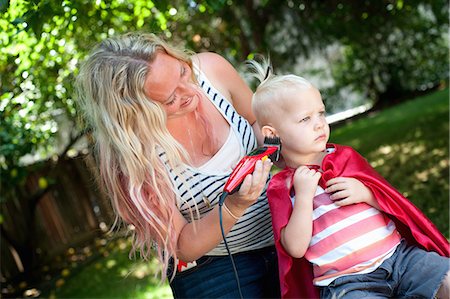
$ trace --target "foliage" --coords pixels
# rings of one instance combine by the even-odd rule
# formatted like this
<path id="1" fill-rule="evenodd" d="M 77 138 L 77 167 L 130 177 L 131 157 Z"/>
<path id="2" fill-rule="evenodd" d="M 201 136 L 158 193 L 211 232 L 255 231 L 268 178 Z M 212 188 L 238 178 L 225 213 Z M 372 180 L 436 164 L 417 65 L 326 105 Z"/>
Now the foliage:
<path id="1" fill-rule="evenodd" d="M 318 77 L 318 85 L 325 95 L 325 100 L 330 109 L 340 109 L 346 105 L 348 91 L 355 92 L 361 96 L 360 103 L 369 100 L 375 105 L 385 106 L 387 102 L 411 96 L 414 91 L 427 89 L 437 85 L 443 80 L 448 80 L 448 1 L 442 0 L 432 2 L 419 0 L 409 1 L 398 0 L 370 1 L 309 1 L 295 0 L 285 1 L 267 0 L 234 2 L 228 1 L 204 1 L 207 17 L 219 26 L 211 26 L 221 34 L 213 34 L 203 26 L 196 26 L 198 18 L 194 18 L 193 28 L 206 49 L 217 50 L 215 42 L 219 42 L 220 52 L 227 55 L 229 59 L 240 62 L 245 59 L 254 57 L 255 53 L 269 55 L 278 73 L 293 72 L 308 77 Z M 310 56 L 320 56 L 325 59 L 324 66 L 306 68 L 305 64 Z M 331 80 L 331 85 L 326 83 Z"/>
<path id="2" fill-rule="evenodd" d="M 447 62 L 448 56 L 448 23 L 446 17 L 448 4 L 442 3 L 442 7 L 431 4 L 421 3 L 408 3 L 398 0 L 396 4 L 387 4 L 382 1 L 371 2 L 367 10 L 362 10 L 360 18 L 364 20 L 361 24 L 362 30 L 353 30 L 353 37 L 350 30 L 341 34 L 341 55 L 333 62 L 332 71 L 333 77 L 337 83 L 335 88 L 350 86 L 355 90 L 361 92 L 375 103 L 379 101 L 392 101 L 409 94 L 416 90 L 425 90 L 431 87 L 438 85 L 440 81 L 448 78 L 449 67 Z"/>
<path id="3" fill-rule="evenodd" d="M 0 108 L 2 125 L 1 142 L 1 166 L 3 171 L 2 190 L 11 183 L 16 184 L 22 182 L 26 174 L 23 167 L 25 154 L 38 155 L 34 158 L 43 158 L 62 152 L 65 147 L 75 141 L 80 131 L 76 124 L 76 110 L 73 95 L 73 80 L 80 60 L 95 41 L 104 38 L 118 30 L 126 31 L 132 23 L 136 29 L 146 14 L 146 11 L 142 11 L 143 1 L 134 6 L 116 1 L 108 5 L 100 1 L 12 1 L 0 22 L 0 38 L 5 46 L 1 51 L 0 66 L 2 94 Z M 160 17 L 156 24 L 164 23 L 164 17 Z M 117 16 L 111 19 L 111 14 Z"/>
<path id="4" fill-rule="evenodd" d="M 113 0 L 81 1 L 59 0 L 33 1 L 2 1 L 3 17 L 0 21 L 0 39 L 4 45 L 0 53 L 1 95 L 0 101 L 1 127 L 0 163 L 3 173 L 3 183 L 19 183 L 26 174 L 20 166 L 27 161 L 22 158 L 28 154 L 35 158 L 61 153 L 78 139 L 80 131 L 76 121 L 77 113 L 73 96 L 73 81 L 79 63 L 94 44 L 108 36 L 129 31 L 139 30 L 160 33 L 196 51 L 217 51 L 225 55 L 234 63 L 240 62 L 256 53 L 269 53 L 280 72 L 293 70 L 292 66 L 297 62 L 301 63 L 305 56 L 337 43 L 343 52 L 335 58 L 331 57 L 333 76 L 338 88 L 347 87 L 372 95 L 397 89 L 395 95 L 442 80 L 448 72 L 446 42 L 448 2 L 442 0 L 431 3 L 424 1 L 337 1 L 328 2 L 291 0 L 286 2 L 270 0 L 237 2 L 227 1 L 149 1 L 139 0 L 129 1 Z M 333 100 L 336 88 L 326 93 Z"/>
<path id="5" fill-rule="evenodd" d="M 327 81 L 329 75 L 334 84 L 321 89 L 326 95 L 325 100 L 330 108 L 344 106 L 347 94 L 341 95 L 339 91 L 345 89 L 357 92 L 362 98 L 375 104 L 392 101 L 405 96 L 410 97 L 413 91 L 426 89 L 438 85 L 440 80 L 448 80 L 448 1 L 387 1 L 292 1 L 278 9 L 278 14 L 271 15 L 272 19 L 268 23 L 265 44 L 271 46 L 273 60 L 280 65 L 281 70 L 296 71 L 295 67 L 306 62 L 305 56 L 317 55 L 318 50 L 322 50 L 320 54 L 327 60 L 329 69 L 310 70 L 322 73 L 322 81 Z M 314 74 L 303 68 L 302 72 L 307 76 Z"/>

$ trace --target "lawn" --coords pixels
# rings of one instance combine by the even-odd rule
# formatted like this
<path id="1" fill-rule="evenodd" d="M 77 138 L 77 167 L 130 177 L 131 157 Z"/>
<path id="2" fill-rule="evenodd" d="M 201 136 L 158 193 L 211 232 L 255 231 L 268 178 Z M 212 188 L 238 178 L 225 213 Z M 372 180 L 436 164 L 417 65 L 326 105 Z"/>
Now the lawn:
<path id="1" fill-rule="evenodd" d="M 131 242 L 129 238 L 120 238 L 111 240 L 104 240 L 105 246 L 99 249 L 100 257 L 86 265 L 79 265 L 84 268 L 80 271 L 73 269 L 74 275 L 68 275 L 65 277 L 63 269 L 63 275 L 56 281 L 57 287 L 43 296 L 50 299 L 63 298 L 87 298 L 91 299 L 98 298 L 141 299 L 164 299 L 173 298 L 170 288 L 167 284 L 159 285 L 159 280 L 155 276 L 158 266 L 155 259 L 151 262 L 145 262 L 137 258 L 130 260 L 128 255 L 130 250 Z"/>
<path id="2" fill-rule="evenodd" d="M 445 89 L 401 104 L 333 129 L 331 135 L 331 142 L 350 145 L 357 149 L 385 178 L 423 211 L 448 238 L 449 232 L 449 90 Z M 103 250 L 100 258 L 84 266 L 81 271 L 66 271 L 67 275 L 60 279 L 58 287 L 43 296 L 54 298 L 172 298 L 168 284 L 158 286 L 153 274 L 158 266 L 154 263 L 147 263 L 137 260 L 132 261 L 128 260 L 129 239 L 117 239 L 110 242 Z"/>

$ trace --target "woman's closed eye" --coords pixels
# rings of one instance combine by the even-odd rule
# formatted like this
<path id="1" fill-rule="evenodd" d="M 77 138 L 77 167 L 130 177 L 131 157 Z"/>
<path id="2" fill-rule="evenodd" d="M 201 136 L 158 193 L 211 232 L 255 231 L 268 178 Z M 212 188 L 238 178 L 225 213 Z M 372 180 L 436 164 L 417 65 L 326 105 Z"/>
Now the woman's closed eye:
<path id="1" fill-rule="evenodd" d="M 176 100 L 176 96 L 173 96 L 169 102 L 166 102 L 165 105 L 170 106 L 174 104 Z"/>

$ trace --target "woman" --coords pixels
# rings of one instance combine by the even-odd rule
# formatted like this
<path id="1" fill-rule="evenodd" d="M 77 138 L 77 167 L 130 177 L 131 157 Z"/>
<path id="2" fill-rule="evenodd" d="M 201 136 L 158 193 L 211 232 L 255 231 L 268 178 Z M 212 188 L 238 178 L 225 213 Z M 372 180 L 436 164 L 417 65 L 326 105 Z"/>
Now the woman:
<path id="1" fill-rule="evenodd" d="M 168 272 L 175 298 L 199 298 L 238 297 L 240 290 L 245 298 L 279 297 L 278 276 L 271 224 L 265 189 L 272 162 L 258 162 L 252 175 L 246 177 L 239 191 L 227 197 L 223 207 L 223 227 L 227 237 L 227 243 L 236 263 L 241 289 L 237 288 L 232 266 L 223 241 L 219 225 L 218 200 L 232 169 L 242 157 L 256 147 L 260 136 L 255 136 L 255 132 L 259 132 L 251 108 L 251 91 L 232 66 L 221 56 L 211 53 L 194 54 L 175 48 L 152 34 L 140 34 L 132 33 L 103 41 L 91 54 L 81 67 L 77 80 L 78 99 L 86 120 L 93 131 L 101 178 L 112 200 L 116 212 L 123 221 L 134 226 L 133 250 L 138 250 L 145 259 L 150 257 L 153 249 L 158 253 L 163 279 Z"/>

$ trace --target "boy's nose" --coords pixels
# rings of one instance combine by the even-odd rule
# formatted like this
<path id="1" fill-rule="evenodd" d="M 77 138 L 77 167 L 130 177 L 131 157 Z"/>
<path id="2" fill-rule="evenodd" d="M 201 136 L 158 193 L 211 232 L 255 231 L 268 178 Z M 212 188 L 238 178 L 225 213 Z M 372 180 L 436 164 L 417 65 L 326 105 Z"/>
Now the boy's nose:
<path id="1" fill-rule="evenodd" d="M 325 123 L 324 122 L 321 118 L 317 118 L 315 122 L 315 127 L 316 129 L 320 129 L 324 127 Z"/>

